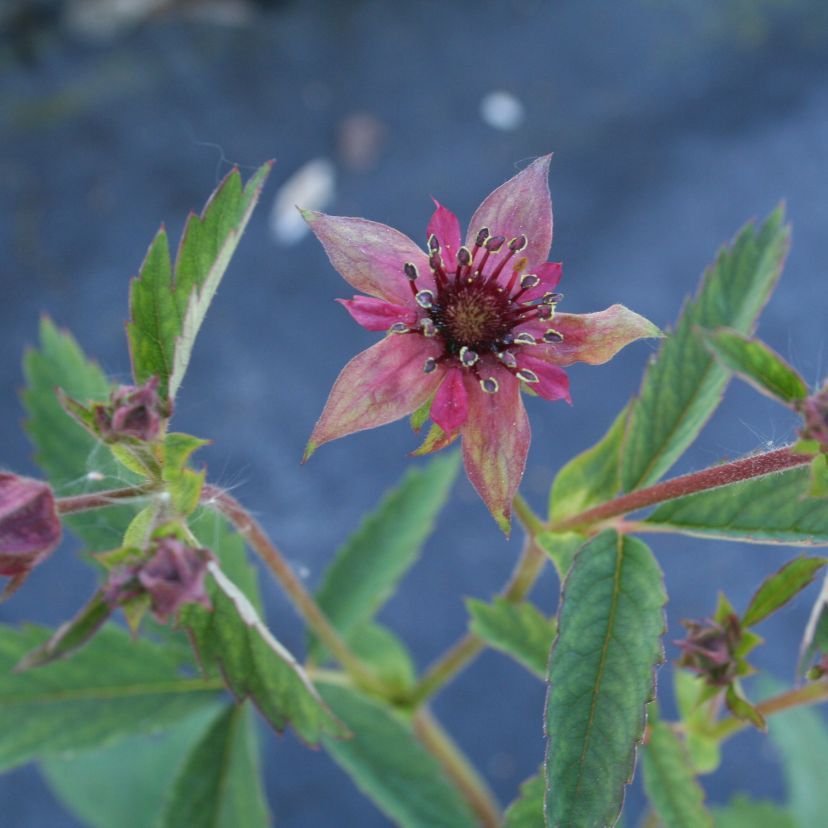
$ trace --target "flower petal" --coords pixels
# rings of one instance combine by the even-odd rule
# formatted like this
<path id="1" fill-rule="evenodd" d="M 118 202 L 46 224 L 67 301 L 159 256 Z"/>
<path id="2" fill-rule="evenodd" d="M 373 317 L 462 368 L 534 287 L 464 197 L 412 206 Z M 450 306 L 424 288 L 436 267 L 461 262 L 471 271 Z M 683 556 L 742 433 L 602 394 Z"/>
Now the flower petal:
<path id="1" fill-rule="evenodd" d="M 548 185 L 548 172 L 552 154 L 537 159 L 525 169 L 493 191 L 483 202 L 473 216 L 468 227 L 467 245 L 472 245 L 480 229 L 487 227 L 491 235 L 504 235 L 507 241 L 522 234 L 528 238 L 528 244 L 522 255 L 527 258 L 530 268 L 546 261 L 552 242 L 553 221 L 551 200 Z"/>
<path id="2" fill-rule="evenodd" d="M 543 297 L 546 293 L 554 291 L 561 279 L 562 275 L 562 264 L 555 262 L 547 262 L 535 267 L 532 272 L 539 277 L 540 281 L 537 287 L 530 289 L 523 294 L 521 301 L 526 302 Z"/>
<path id="3" fill-rule="evenodd" d="M 437 208 L 429 221 L 427 229 L 427 238 L 434 234 L 440 243 L 443 260 L 449 270 L 453 270 L 457 252 L 462 244 L 459 221 L 456 215 L 451 211 L 439 204 L 436 199 L 433 199 Z"/>
<path id="4" fill-rule="evenodd" d="M 417 320 L 417 312 L 410 308 L 390 303 L 383 300 L 370 297 L 355 296 L 352 300 L 339 299 L 335 300 L 343 305 L 355 321 L 367 330 L 376 331 L 387 331 L 390 326 L 399 321 L 411 326 L 415 325 Z"/>
<path id="5" fill-rule="evenodd" d="M 426 254 L 408 237 L 396 230 L 383 224 L 358 218 L 330 216 L 316 211 L 304 210 L 302 215 L 325 249 L 334 268 L 357 290 L 395 304 L 413 305 L 413 297 L 402 267 L 407 262 L 415 263 L 420 275 L 419 288 L 434 288 Z"/>
<path id="6" fill-rule="evenodd" d="M 424 373 L 423 366 L 426 358 L 439 356 L 442 347 L 434 341 L 417 334 L 391 334 L 378 343 L 354 357 L 341 372 L 332 389 L 327 402 L 308 443 L 303 460 L 307 460 L 320 445 L 349 434 L 389 423 L 409 414 L 425 402 L 436 389 L 442 378 L 441 370 Z"/>
<path id="7" fill-rule="evenodd" d="M 563 399 L 571 403 L 568 376 L 562 368 L 544 359 L 534 356 L 530 353 L 521 352 L 518 359 L 518 366 L 532 371 L 538 378 L 538 382 L 529 384 L 530 388 L 541 397 L 551 401 Z"/>
<path id="8" fill-rule="evenodd" d="M 474 376 L 468 373 L 464 378 L 468 394 L 468 418 L 462 429 L 464 464 L 469 479 L 504 532 L 508 535 L 510 528 L 511 504 L 523 474 L 530 440 L 530 426 L 521 397 L 519 383 L 509 371 L 497 365 L 487 365 L 481 376 L 492 376 L 499 385 L 498 392 L 491 394 L 485 393 Z"/>
<path id="9" fill-rule="evenodd" d="M 445 377 L 434 398 L 430 413 L 431 418 L 446 434 L 450 434 L 460 427 L 466 420 L 468 412 L 468 397 L 463 378 L 463 369 L 453 368 L 445 372 Z"/>

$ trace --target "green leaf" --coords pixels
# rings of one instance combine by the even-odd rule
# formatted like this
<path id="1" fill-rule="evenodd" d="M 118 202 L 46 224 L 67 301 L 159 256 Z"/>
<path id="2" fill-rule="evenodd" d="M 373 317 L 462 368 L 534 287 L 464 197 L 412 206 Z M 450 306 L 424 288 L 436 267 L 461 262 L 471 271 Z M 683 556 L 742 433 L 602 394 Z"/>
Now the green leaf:
<path id="1" fill-rule="evenodd" d="M 446 500 L 459 468 L 459 457 L 455 454 L 435 458 L 427 465 L 409 470 L 399 485 L 388 493 L 375 511 L 364 519 L 361 526 L 338 551 L 335 559 L 327 571 L 316 596 L 320 607 L 340 633 L 346 636 L 352 628 L 370 619 L 393 593 L 399 581 L 416 560 L 426 539 L 430 535 L 439 512 Z M 325 659 L 325 650 L 317 640 L 311 638 L 308 655 L 312 661 L 319 662 Z"/>
<path id="2" fill-rule="evenodd" d="M 662 660 L 661 635 L 664 629 L 663 607 L 666 601 L 661 572 L 648 547 L 641 541 L 606 530 L 579 551 L 564 585 L 559 617 L 559 631 L 551 656 L 546 714 L 547 751 L 546 772 L 547 788 L 546 815 L 548 828 L 615 824 L 622 803 L 625 787 L 632 774 L 636 744 L 643 736 L 646 705 L 654 696 L 654 668 Z"/>
<path id="3" fill-rule="evenodd" d="M 737 718 L 744 720 L 750 723 L 759 730 L 763 732 L 767 730 L 766 720 L 758 708 L 747 699 L 738 680 L 734 680 L 727 687 L 725 695 L 726 704 L 731 713 Z"/>
<path id="4" fill-rule="evenodd" d="M 710 828 L 713 824 L 711 816 L 704 806 L 704 794 L 695 777 L 689 754 L 671 727 L 664 722 L 656 721 L 651 724 L 647 743 L 642 750 L 642 762 L 645 790 L 654 810 L 666 828 Z"/>
<path id="5" fill-rule="evenodd" d="M 19 630 L 2 626 L 0 637 L 0 768 L 13 767 L 34 758 L 66 751 L 103 746 L 129 735 L 161 729 L 204 706 L 213 704 L 221 692 L 215 682 L 180 675 L 177 652 L 142 639 L 134 640 L 121 629 L 110 624 L 70 660 L 50 664 L 35 670 L 15 674 L 10 671 L 25 654 L 43 642 L 50 635 L 48 630 L 30 627 Z"/>
<path id="6" fill-rule="evenodd" d="M 828 559 L 820 557 L 799 557 L 789 562 L 763 582 L 753 597 L 742 619 L 743 626 L 754 626 L 785 604 L 812 582 L 818 572 L 828 563 Z"/>
<path id="7" fill-rule="evenodd" d="M 706 344 L 725 366 L 739 375 L 761 392 L 787 403 L 808 397 L 808 389 L 803 379 L 785 360 L 762 342 L 743 335 L 735 331 L 722 329 L 704 335 Z"/>
<path id="8" fill-rule="evenodd" d="M 828 512 L 823 501 L 806 497 L 808 486 L 808 469 L 800 467 L 675 499 L 662 504 L 644 522 L 684 534 L 749 541 L 757 543 L 780 543 L 809 546 L 828 543 Z"/>
<path id="9" fill-rule="evenodd" d="M 160 394 L 174 398 L 185 373 L 197 332 L 249 219 L 272 165 L 268 163 L 260 167 L 244 187 L 237 168 L 228 174 L 210 198 L 200 216 L 190 214 L 181 239 L 173 273 L 166 232 L 163 226 L 151 244 L 138 276 L 132 281 L 130 298 L 131 320 L 127 326 L 135 382 L 141 384 L 156 374 L 160 379 Z"/>
<path id="10" fill-rule="evenodd" d="M 343 735 L 342 728 L 322 702 L 303 670 L 292 655 L 269 631 L 247 597 L 222 571 L 214 562 L 208 565 L 207 585 L 212 611 L 196 604 L 185 605 L 180 612 L 180 624 L 188 630 L 201 661 L 209 665 L 219 664 L 228 687 L 240 701 L 250 697 L 271 725 L 278 731 L 283 730 L 289 722 L 305 741 L 316 744 L 323 733 Z"/>
<path id="11" fill-rule="evenodd" d="M 178 774 L 158 824 L 158 828 L 262 828 L 271 824 L 263 790 L 257 742 L 252 720 L 246 706 L 229 706 L 215 721 L 203 737 L 195 746 Z"/>
<path id="12" fill-rule="evenodd" d="M 746 335 L 752 333 L 757 319 L 779 277 L 789 243 L 789 227 L 783 224 L 783 210 L 780 205 L 758 230 L 750 223 L 740 232 L 730 247 L 720 252 L 715 263 L 705 271 L 701 287 L 695 298 L 687 303 L 674 331 L 647 369 L 639 395 L 632 408 L 623 455 L 621 477 L 623 490 L 628 491 L 656 482 L 693 441 L 719 402 L 729 377 L 729 371 L 710 354 L 697 330 L 727 326 Z"/>
<path id="13" fill-rule="evenodd" d="M 515 658 L 542 679 L 546 677 L 549 652 L 557 630 L 557 622 L 555 618 L 548 619 L 533 605 L 527 602 L 513 603 L 502 597 L 496 597 L 491 604 L 476 599 L 466 599 L 466 606 L 471 616 L 470 631 L 493 647 Z"/>
<path id="14" fill-rule="evenodd" d="M 685 730 L 685 744 L 696 772 L 702 774 L 713 773 L 721 764 L 721 752 L 718 739 L 711 734 L 712 719 L 709 706 L 712 702 L 707 696 L 709 689 L 702 678 L 685 670 L 673 669 L 674 688 L 677 705 Z"/>
<path id="15" fill-rule="evenodd" d="M 617 417 L 604 437 L 595 445 L 580 454 L 563 466 L 555 478 L 550 493 L 549 515 L 552 522 L 559 521 L 579 513 L 615 496 L 620 488 L 619 470 L 620 452 L 628 420 L 630 406 L 628 404 Z"/>
<path id="16" fill-rule="evenodd" d="M 744 795 L 736 795 L 726 807 L 720 807 L 713 809 L 716 828 L 801 828 L 790 814 L 775 803 L 766 801 L 752 801 Z"/>
<path id="17" fill-rule="evenodd" d="M 348 636 L 348 643 L 357 657 L 373 669 L 377 676 L 389 687 L 403 693 L 414 685 L 416 678 L 416 670 L 409 651 L 399 637 L 388 628 L 375 622 L 367 622 L 353 629 Z"/>
<path id="18" fill-rule="evenodd" d="M 531 777 L 521 785 L 519 798 L 514 801 L 506 810 L 503 828 L 545 828 L 544 813 L 545 780 L 542 772 Z"/>
<path id="19" fill-rule="evenodd" d="M 587 541 L 587 537 L 579 533 L 573 532 L 556 532 L 542 531 L 535 535 L 536 542 L 546 551 L 553 563 L 561 580 L 565 578 L 578 551 Z"/>
<path id="20" fill-rule="evenodd" d="M 40 328 L 40 350 L 28 350 L 24 360 L 24 370 L 27 386 L 21 397 L 27 413 L 26 428 L 35 447 L 35 458 L 59 496 L 65 496 L 103 490 L 136 483 L 141 479 L 117 463 L 106 445 L 96 440 L 68 414 L 64 411 L 55 393 L 57 387 L 75 399 L 103 401 L 108 398 L 110 386 L 99 366 L 87 359 L 70 333 L 58 330 L 50 319 L 43 317 Z M 92 551 L 101 551 L 120 545 L 122 535 L 137 510 L 135 506 L 108 507 L 105 521 L 95 511 L 70 515 L 64 519 L 71 530 L 83 540 Z"/>
<path id="21" fill-rule="evenodd" d="M 828 654 L 828 574 L 824 579 L 820 593 L 813 607 L 805 630 L 800 648 L 800 656 L 797 668 L 797 675 L 801 678 L 812 665 L 815 658 L 818 654 Z"/>
<path id="22" fill-rule="evenodd" d="M 172 778 L 193 746 L 216 717 L 221 705 L 217 703 L 192 714 L 162 733 L 126 738 L 114 745 L 98 750 L 75 753 L 68 757 L 50 757 L 40 762 L 41 769 L 52 791 L 75 816 L 89 828 L 156 828 Z"/>
<path id="23" fill-rule="evenodd" d="M 823 454 L 819 454 L 813 458 L 810 467 L 810 478 L 808 492 L 808 497 L 819 498 L 824 498 L 828 497 L 828 455 Z"/>
<path id="24" fill-rule="evenodd" d="M 324 737 L 325 748 L 365 795 L 370 798 L 391 821 L 402 828 L 468 828 L 478 823 L 466 802 L 448 781 L 441 765 L 419 742 L 408 724 L 393 714 L 389 709 L 347 688 L 324 684 L 320 688 L 321 695 L 354 735 L 350 739 L 336 740 Z"/>

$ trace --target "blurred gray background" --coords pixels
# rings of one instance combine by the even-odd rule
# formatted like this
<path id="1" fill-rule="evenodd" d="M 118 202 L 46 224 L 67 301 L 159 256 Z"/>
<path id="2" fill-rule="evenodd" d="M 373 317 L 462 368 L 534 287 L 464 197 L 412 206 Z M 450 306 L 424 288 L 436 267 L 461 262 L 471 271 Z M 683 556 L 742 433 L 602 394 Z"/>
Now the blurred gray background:
<path id="1" fill-rule="evenodd" d="M 276 167 L 205 325 L 179 399 L 175 426 L 215 440 L 204 453 L 213 481 L 230 487 L 253 509 L 311 586 L 315 585 L 337 546 L 409 464 L 416 439 L 402 423 L 325 446 L 304 468 L 297 461 L 341 365 L 377 337 L 357 327 L 332 299 L 352 295 L 313 239 L 300 236 L 289 207 L 295 202 L 384 221 L 423 241 L 433 195 L 466 220 L 483 197 L 533 156 L 555 151 L 550 182 L 555 210 L 554 259 L 564 261 L 565 309 L 582 313 L 619 301 L 668 327 L 719 245 L 751 217 L 763 217 L 784 197 L 794 226 L 794 244 L 781 285 L 763 317 L 759 332 L 814 384 L 824 373 L 828 156 L 828 8 L 822 0 L 625 0 L 427 2 L 164 2 L 160 0 L 7 0 L 0 8 L 0 400 L 0 465 L 36 475 L 22 425 L 20 356 L 35 340 L 41 311 L 71 330 L 114 380 L 127 381 L 130 366 L 123 333 L 128 283 L 162 219 L 176 240 L 188 210 L 200 206 L 233 163 L 247 175 L 262 161 L 276 157 Z M 462 596 L 490 597 L 507 577 L 520 547 L 520 536 L 506 543 L 465 479 L 460 481 L 419 564 L 381 616 L 408 640 L 421 667 L 465 630 Z M 499 654 L 483 656 L 437 699 L 435 709 L 484 772 L 504 805 L 542 760 L 543 686 Z M 605 367 L 571 369 L 573 407 L 528 399 L 534 435 L 523 490 L 541 510 L 555 469 L 598 438 L 636 387 L 652 345 L 640 342 Z M 680 619 L 711 613 L 720 587 L 742 609 L 760 579 L 794 554 L 792 549 L 654 537 L 670 595 L 667 659 L 675 658 Z M 307 751 L 293 736 L 263 735 L 268 796 L 277 824 L 292 828 L 388 824 L 322 752 Z M 795 424 L 778 406 L 735 383 L 724 405 L 675 472 L 693 469 L 791 440 Z M 0 620 L 58 623 L 74 612 L 91 588 L 91 576 L 70 540 L 0 612 Z M 724 767 L 704 781 L 712 802 L 723 802 L 737 789 L 779 799 L 784 794 L 778 762 L 767 740 L 745 733 L 726 745 Z M 34 767 L 0 778 L 2 824 L 18 828 L 67 828 L 77 824 L 54 800 Z M 814 593 L 812 589 L 762 628 L 769 642 L 754 660 L 789 682 L 799 640 Z M 270 624 L 289 647 L 302 650 L 301 626 L 278 589 L 266 582 Z M 557 606 L 558 584 L 550 574 L 540 582 L 534 597 L 549 613 Z M 628 793 L 627 825 L 634 825 L 644 806 L 638 779 Z M 658 674 L 663 690 L 671 688 L 669 663 Z"/>

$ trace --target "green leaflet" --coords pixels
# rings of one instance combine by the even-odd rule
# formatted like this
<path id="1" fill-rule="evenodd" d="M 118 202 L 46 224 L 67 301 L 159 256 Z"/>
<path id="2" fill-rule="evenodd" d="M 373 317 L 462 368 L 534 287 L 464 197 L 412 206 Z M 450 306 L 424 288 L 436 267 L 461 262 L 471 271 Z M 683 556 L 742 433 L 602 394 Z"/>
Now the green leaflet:
<path id="1" fill-rule="evenodd" d="M 663 607 L 666 601 L 661 572 L 648 547 L 641 541 L 606 530 L 580 550 L 565 582 L 558 618 L 559 630 L 551 655 L 546 716 L 547 749 L 546 766 L 546 816 L 548 828 L 614 825 L 621 808 L 625 787 L 632 773 L 636 743 L 641 740 L 645 722 L 645 706 L 654 697 L 654 668 L 662 659 L 661 635 L 664 629 Z"/>
<path id="2" fill-rule="evenodd" d="M 742 795 L 736 795 L 726 807 L 718 807 L 713 809 L 715 828 L 802 828 L 789 812 L 775 803 L 766 801 L 753 801 Z"/>
<path id="3" fill-rule="evenodd" d="M 734 331 L 721 329 L 705 335 L 705 341 L 709 349 L 731 370 L 735 372 L 761 392 L 786 403 L 790 403 L 808 396 L 808 389 L 800 375 L 777 354 L 762 342 L 752 339 Z"/>
<path id="4" fill-rule="evenodd" d="M 103 746 L 129 735 L 161 729 L 205 706 L 213 705 L 221 692 L 215 682 L 181 676 L 179 669 L 178 652 L 142 639 L 134 640 L 120 628 L 111 625 L 104 627 L 88 645 L 69 660 L 54 663 L 22 673 L 11 672 L 20 659 L 46 639 L 50 631 L 32 627 L 19 630 L 3 626 L 0 638 L 0 768 L 13 767 L 35 758 L 66 751 Z"/>
<path id="5" fill-rule="evenodd" d="M 556 618 L 547 619 L 534 605 L 526 602 L 514 603 L 502 597 L 496 597 L 491 604 L 476 599 L 466 599 L 466 606 L 471 616 L 470 631 L 495 648 L 515 658 L 542 679 L 546 676 L 549 651 L 557 629 Z"/>
<path id="6" fill-rule="evenodd" d="M 674 693 L 681 720 L 684 727 L 685 745 L 690 757 L 695 773 L 702 774 L 713 773 L 721 763 L 720 741 L 711 733 L 712 722 L 709 710 L 710 700 L 707 686 L 701 678 L 688 671 L 673 667 Z"/>
<path id="7" fill-rule="evenodd" d="M 578 551 L 587 541 L 586 536 L 575 532 L 558 532 L 541 531 L 535 537 L 536 542 L 546 551 L 553 563 L 562 582 L 565 578 Z"/>
<path id="8" fill-rule="evenodd" d="M 446 779 L 444 769 L 419 742 L 408 724 L 381 705 L 352 690 L 322 683 L 319 690 L 325 700 L 353 734 L 352 738 L 339 740 L 323 737 L 325 748 L 365 795 L 369 797 L 394 823 L 402 828 L 470 828 L 478 822 L 458 792 Z"/>
<path id="9" fill-rule="evenodd" d="M 661 526 L 668 530 L 693 535 L 752 541 L 758 543 L 782 543 L 798 545 L 818 545 L 828 543 L 828 511 L 823 500 L 807 497 L 809 473 L 807 468 L 800 467 L 687 496 L 663 503 L 646 519 L 646 523 Z"/>
<path id="10" fill-rule="evenodd" d="M 634 401 L 623 452 L 621 475 L 622 489 L 629 491 L 655 482 L 668 470 L 695 438 L 720 401 L 729 373 L 706 348 L 697 328 L 712 329 L 726 325 L 745 335 L 752 332 L 758 317 L 778 279 L 789 244 L 789 227 L 783 224 L 783 210 L 780 205 L 758 230 L 750 223 L 741 231 L 731 245 L 720 252 L 715 263 L 706 270 L 701 287 L 695 298 L 688 301 L 672 335 L 667 338 L 657 356 L 648 366 L 638 398 Z"/>
<path id="11" fill-rule="evenodd" d="M 77 753 L 68 758 L 50 757 L 41 761 L 40 767 L 52 791 L 77 818 L 90 828 L 156 828 L 163 802 L 174 776 L 186 756 L 215 718 L 222 705 L 217 702 L 199 710 L 161 733 L 128 737 L 111 746 L 102 749 Z"/>
<path id="12" fill-rule="evenodd" d="M 531 777 L 521 785 L 519 797 L 507 808 L 503 828 L 545 828 L 544 811 L 545 780 L 542 772 Z"/>
<path id="13" fill-rule="evenodd" d="M 808 623 L 804 632 L 800 648 L 800 656 L 797 668 L 797 674 L 800 678 L 812 665 L 814 660 L 818 654 L 828 654 L 828 574 L 823 580 L 821 591 L 811 611 Z"/>
<path id="14" fill-rule="evenodd" d="M 248 707 L 239 705 L 226 707 L 192 750 L 180 770 L 163 809 L 157 828 L 265 828 L 271 823 L 263 790 L 256 735 Z"/>
<path id="15" fill-rule="evenodd" d="M 650 726 L 648 743 L 641 750 L 645 790 L 654 810 L 666 828 L 712 828 L 713 822 L 711 816 L 704 806 L 704 794 L 695 777 L 690 757 L 681 741 L 669 725 L 660 721 L 655 721 Z"/>
<path id="16" fill-rule="evenodd" d="M 351 630 L 348 641 L 353 652 L 366 664 L 373 669 L 377 676 L 390 688 L 402 694 L 413 687 L 416 680 L 416 670 L 410 654 L 402 640 L 388 628 L 373 621 L 364 623 Z"/>
<path id="17" fill-rule="evenodd" d="M 427 465 L 409 470 L 399 485 L 386 495 L 376 510 L 365 518 L 359 528 L 338 551 L 334 560 L 326 572 L 316 597 L 321 608 L 339 631 L 346 636 L 352 628 L 370 619 L 393 593 L 399 581 L 416 560 L 425 541 L 432 531 L 437 516 L 448 496 L 459 467 L 459 456 L 455 453 L 435 458 Z M 325 651 L 319 642 L 311 638 L 309 645 L 309 657 L 316 662 L 324 661 Z"/>
<path id="18" fill-rule="evenodd" d="M 819 557 L 799 557 L 789 562 L 763 582 L 752 599 L 742 619 L 744 626 L 754 626 L 785 604 L 811 583 L 818 572 L 828 563 L 828 559 Z"/>
<path id="19" fill-rule="evenodd" d="M 181 239 L 173 272 L 165 228 L 161 228 L 151 244 L 137 277 L 132 281 L 130 295 L 130 319 L 127 330 L 135 380 L 141 384 L 155 374 L 161 379 L 160 394 L 174 398 L 186 371 L 195 338 L 211 301 L 249 219 L 272 165 L 268 163 L 261 166 L 244 187 L 238 169 L 230 172 L 209 199 L 200 217 L 190 214 Z"/>
<path id="20" fill-rule="evenodd" d="M 64 496 L 114 488 L 135 483 L 141 479 L 117 463 L 106 445 L 97 441 L 69 415 L 62 409 L 54 390 L 60 388 L 71 397 L 85 402 L 89 400 L 102 401 L 108 398 L 110 386 L 99 366 L 86 357 L 70 333 L 58 330 L 52 321 L 44 317 L 40 326 L 40 350 L 28 350 L 24 360 L 24 372 L 27 386 L 21 395 L 27 414 L 26 428 L 35 447 L 35 458 L 59 496 Z M 73 514 L 65 518 L 67 524 L 93 552 L 120 546 L 122 535 L 137 510 L 134 506 L 109 507 L 105 521 L 95 512 Z"/>

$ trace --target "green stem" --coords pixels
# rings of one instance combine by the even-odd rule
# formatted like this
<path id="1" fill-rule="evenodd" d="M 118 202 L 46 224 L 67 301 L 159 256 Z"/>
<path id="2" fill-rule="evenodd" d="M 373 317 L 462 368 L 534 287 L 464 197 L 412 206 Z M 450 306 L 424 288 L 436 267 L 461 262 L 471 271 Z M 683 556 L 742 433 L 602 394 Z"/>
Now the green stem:
<path id="1" fill-rule="evenodd" d="M 501 824 L 500 810 L 487 784 L 429 710 L 423 707 L 419 709 L 413 721 L 415 732 L 424 746 L 441 764 L 449 777 L 479 818 L 481 827 L 496 828 Z"/>

